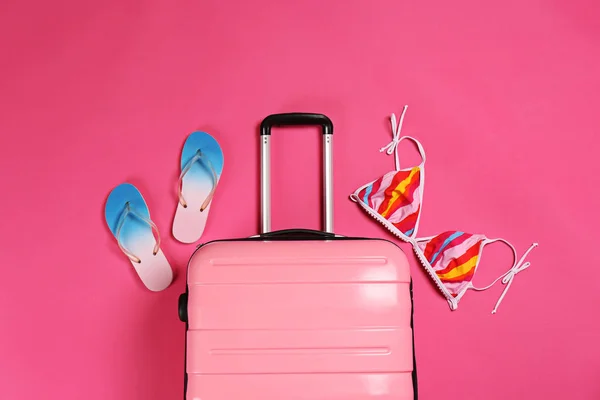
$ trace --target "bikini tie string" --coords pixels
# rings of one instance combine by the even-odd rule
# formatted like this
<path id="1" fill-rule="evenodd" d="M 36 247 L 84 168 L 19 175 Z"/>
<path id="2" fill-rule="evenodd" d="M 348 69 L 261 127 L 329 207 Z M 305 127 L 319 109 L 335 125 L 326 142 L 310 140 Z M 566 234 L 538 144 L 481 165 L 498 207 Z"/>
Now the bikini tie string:
<path id="1" fill-rule="evenodd" d="M 399 163 L 399 159 L 397 151 L 397 147 L 400 141 L 400 134 L 402 127 L 406 111 L 408 106 L 405 105 L 401 114 L 399 122 L 397 122 L 396 115 L 392 112 L 391 118 L 391 122 L 393 137 L 392 141 L 385 146 L 380 149 L 380 152 L 385 152 L 389 155 L 395 154 L 396 169 L 398 170 L 400 167 Z"/>
<path id="2" fill-rule="evenodd" d="M 524 263 L 524 260 L 527 256 L 534 248 L 538 246 L 538 243 L 534 243 L 524 254 L 521 258 L 506 274 L 503 278 L 501 282 L 506 285 L 503 291 L 492 312 L 492 315 L 496 313 L 498 308 L 510 287 L 511 286 L 515 276 L 526 269 L 531 265 L 529 261 Z"/>
<path id="3" fill-rule="evenodd" d="M 395 150 L 399 143 L 399 141 L 395 136 L 391 142 L 390 142 L 385 146 L 381 148 L 380 147 L 380 152 L 386 152 L 386 154 L 391 155 Z M 395 119 L 395 117 L 393 114 L 392 119 Z"/>

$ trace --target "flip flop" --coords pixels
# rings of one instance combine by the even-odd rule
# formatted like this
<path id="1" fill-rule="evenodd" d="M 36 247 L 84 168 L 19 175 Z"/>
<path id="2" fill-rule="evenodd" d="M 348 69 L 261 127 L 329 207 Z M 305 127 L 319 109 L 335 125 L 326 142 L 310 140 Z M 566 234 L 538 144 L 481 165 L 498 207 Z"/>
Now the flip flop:
<path id="1" fill-rule="evenodd" d="M 196 131 L 189 135 L 183 147 L 181 158 L 181 171 L 178 182 L 178 203 L 172 227 L 173 236 L 179 241 L 185 243 L 191 243 L 199 240 L 204 231 L 215 191 L 223 169 L 224 159 L 222 150 L 216 139 L 206 132 Z"/>
<path id="2" fill-rule="evenodd" d="M 171 284 L 173 277 L 171 266 L 160 248 L 160 234 L 155 224 L 150 218 L 149 210 L 143 197 L 136 187 L 128 183 L 124 183 L 114 188 L 108 196 L 105 207 L 105 218 L 107 224 L 122 252 L 128 257 L 143 283 L 150 291 L 160 291 L 165 289 Z"/>

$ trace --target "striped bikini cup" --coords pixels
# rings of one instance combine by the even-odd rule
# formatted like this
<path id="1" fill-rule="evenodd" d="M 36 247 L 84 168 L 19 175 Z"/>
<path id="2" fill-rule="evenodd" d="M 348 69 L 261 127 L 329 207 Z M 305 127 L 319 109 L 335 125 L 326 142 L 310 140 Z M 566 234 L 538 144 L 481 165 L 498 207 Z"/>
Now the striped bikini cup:
<path id="1" fill-rule="evenodd" d="M 467 287 L 472 280 L 474 275 L 480 258 L 480 254 L 484 245 L 488 240 L 484 235 L 467 233 L 458 231 L 448 231 L 429 239 L 425 239 L 417 240 L 417 253 L 422 262 L 426 262 L 434 272 L 442 285 L 449 295 L 455 298 L 465 291 Z"/>
<path id="2" fill-rule="evenodd" d="M 398 125 L 393 114 L 392 119 L 393 141 L 380 151 L 387 151 L 388 155 L 395 154 L 396 169 L 360 187 L 350 196 L 351 200 L 357 203 L 370 215 L 377 220 L 396 236 L 412 245 L 417 257 L 447 300 L 452 310 L 456 309 L 460 300 L 468 289 L 485 290 L 492 286 L 501 279 L 506 288 L 493 311 L 495 313 L 514 277 L 517 273 L 529 267 L 529 263 L 523 262 L 524 258 L 537 244 L 533 245 L 518 262 L 515 247 L 503 239 L 488 239 L 484 234 L 474 234 L 450 230 L 431 237 L 416 238 L 421 215 L 423 194 L 425 153 L 420 141 L 408 136 L 399 137 L 399 133 L 406 110 L 406 106 Z M 480 288 L 473 286 L 472 281 L 477 270 L 484 246 L 495 242 L 503 242 L 513 250 L 514 263 L 510 270 L 485 287 Z M 404 140 L 411 140 L 417 147 L 422 160 L 419 165 L 404 169 L 400 168 L 397 146 Z"/>
<path id="3" fill-rule="evenodd" d="M 403 236 L 410 237 L 416 233 L 417 224 L 419 220 L 421 208 L 421 167 L 414 167 L 409 170 L 393 171 L 386 174 L 382 177 L 359 190 L 358 197 L 362 203 L 368 207 L 367 210 L 384 219 L 400 232 Z"/>

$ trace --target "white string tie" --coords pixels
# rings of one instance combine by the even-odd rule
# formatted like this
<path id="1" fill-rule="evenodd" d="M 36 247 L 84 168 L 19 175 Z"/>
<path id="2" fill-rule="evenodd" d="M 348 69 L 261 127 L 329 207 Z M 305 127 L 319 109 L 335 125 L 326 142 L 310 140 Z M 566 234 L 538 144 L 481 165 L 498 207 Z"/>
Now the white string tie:
<path id="1" fill-rule="evenodd" d="M 405 115 L 408 105 L 405 105 L 401 114 L 399 122 L 397 122 L 396 115 L 392 112 L 391 118 L 391 122 L 393 137 L 392 141 L 385 146 L 380 149 L 380 153 L 385 151 L 388 155 L 395 154 L 396 169 L 399 170 L 400 166 L 397 148 L 400 141 L 401 137 L 400 135 Z"/>
<path id="2" fill-rule="evenodd" d="M 515 276 L 526 269 L 531 265 L 530 262 L 523 262 L 526 257 L 534 248 L 538 246 L 538 243 L 534 243 L 524 254 L 521 258 L 505 275 L 502 280 L 502 284 L 506 285 L 501 295 L 492 312 L 492 315 L 496 313 L 498 308 L 506 294 L 512 283 Z"/>

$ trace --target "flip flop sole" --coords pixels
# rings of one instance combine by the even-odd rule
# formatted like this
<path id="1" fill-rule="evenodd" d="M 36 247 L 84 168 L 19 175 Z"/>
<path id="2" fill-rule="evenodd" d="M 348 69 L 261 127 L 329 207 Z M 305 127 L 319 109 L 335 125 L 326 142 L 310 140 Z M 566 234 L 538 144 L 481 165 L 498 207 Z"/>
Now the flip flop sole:
<path id="1" fill-rule="evenodd" d="M 213 188 L 213 185 L 218 185 L 223 170 L 224 160 L 222 149 L 214 137 L 205 132 L 197 131 L 189 135 L 183 147 L 181 159 L 181 169 L 183 170 L 188 163 L 200 150 L 205 158 L 208 159 L 217 176 L 217 182 L 215 182 L 210 168 L 201 161 L 195 162 L 186 173 L 182 181 L 182 194 L 187 204 L 187 208 L 178 202 L 173 223 L 172 233 L 177 240 L 184 243 L 192 243 L 200 239 L 205 229 L 212 202 L 201 212 L 200 208 Z"/>
<path id="2" fill-rule="evenodd" d="M 171 284 L 173 277 L 172 269 L 161 249 L 155 254 L 153 253 L 156 242 L 151 226 L 132 213 L 128 214 L 122 224 L 120 232 L 118 232 L 119 222 L 128 204 L 131 210 L 143 217 L 150 219 L 149 209 L 143 197 L 137 188 L 131 184 L 125 183 L 114 188 L 108 196 L 105 207 L 105 216 L 106 222 L 115 239 L 120 240 L 121 244 L 134 255 L 140 259 L 139 263 L 128 258 L 145 286 L 152 291 L 162 291 Z"/>

